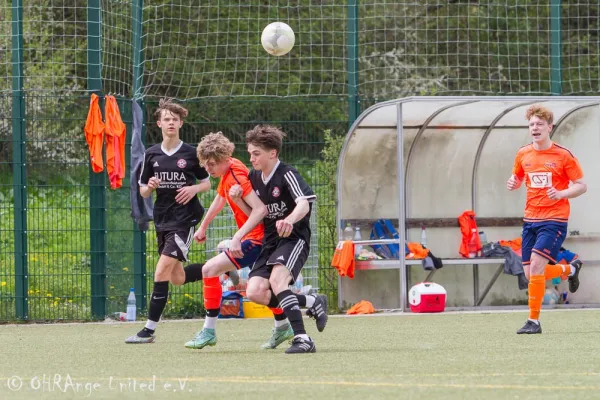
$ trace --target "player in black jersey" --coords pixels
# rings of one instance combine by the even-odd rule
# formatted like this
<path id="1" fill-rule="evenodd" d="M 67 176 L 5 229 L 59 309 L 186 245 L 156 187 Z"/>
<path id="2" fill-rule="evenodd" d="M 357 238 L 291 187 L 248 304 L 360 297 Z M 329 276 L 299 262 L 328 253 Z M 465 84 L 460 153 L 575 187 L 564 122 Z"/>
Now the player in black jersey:
<path id="1" fill-rule="evenodd" d="M 305 331 L 300 307 L 309 307 L 307 314 L 316 319 L 318 331 L 323 331 L 327 321 L 327 298 L 321 295 L 296 295 L 289 289 L 289 285 L 295 282 L 308 257 L 310 246 L 310 215 L 315 194 L 295 168 L 280 161 L 278 157 L 281 150 L 284 133 L 275 127 L 260 125 L 247 132 L 246 139 L 251 162 L 254 169 L 249 175 L 252 186 L 258 196 L 266 206 L 268 213 L 263 220 L 265 233 L 263 241 L 263 248 L 251 271 L 247 291 L 248 298 L 252 301 L 272 307 L 281 306 L 289 320 L 295 335 L 291 346 L 285 353 L 311 353 L 316 351 L 315 344 Z"/>
<path id="2" fill-rule="evenodd" d="M 183 268 L 182 262 L 188 261 L 187 256 L 193 238 L 195 225 L 202 219 L 204 212 L 196 194 L 210 190 L 209 174 L 200 165 L 194 147 L 183 142 L 179 136 L 179 131 L 188 112 L 185 108 L 169 100 L 161 99 L 154 115 L 162 132 L 162 143 L 156 144 L 146 150 L 139 181 L 141 195 L 146 198 L 156 191 L 157 195 L 154 205 L 154 220 L 160 257 L 156 267 L 153 292 L 150 301 L 146 326 L 137 334 L 126 339 L 126 343 L 150 343 L 154 341 L 154 331 L 167 302 L 169 282 L 178 285 L 202 279 L 201 272 L 202 264 L 193 264 Z"/>

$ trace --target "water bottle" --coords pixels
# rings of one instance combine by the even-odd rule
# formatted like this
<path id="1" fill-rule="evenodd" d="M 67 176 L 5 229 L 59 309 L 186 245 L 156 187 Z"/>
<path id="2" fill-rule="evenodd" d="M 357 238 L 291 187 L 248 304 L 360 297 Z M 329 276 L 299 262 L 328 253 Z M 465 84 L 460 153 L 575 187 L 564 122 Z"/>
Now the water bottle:
<path id="1" fill-rule="evenodd" d="M 478 253 L 478 246 L 477 242 L 478 234 L 477 230 L 473 228 L 470 236 L 468 242 L 468 250 L 469 258 L 473 258 L 477 257 Z"/>
<path id="2" fill-rule="evenodd" d="M 425 226 L 422 226 L 421 229 L 421 236 L 420 243 L 423 248 L 427 248 L 427 239 L 426 230 Z"/>
<path id="3" fill-rule="evenodd" d="M 479 231 L 479 235 L 481 244 L 482 246 L 488 243 L 487 236 L 484 231 Z"/>
<path id="4" fill-rule="evenodd" d="M 239 274 L 240 282 L 239 280 L 240 290 L 244 291 L 246 290 L 249 276 L 249 270 L 248 266 L 243 268 L 239 270 Z"/>
<path id="5" fill-rule="evenodd" d="M 297 294 L 299 294 L 304 286 L 303 281 L 303 277 L 301 273 L 300 272 L 293 286 L 293 290 L 292 291 Z"/>
<path id="6" fill-rule="evenodd" d="M 136 299 L 134 291 L 134 288 L 130 288 L 129 297 L 128 295 L 127 304 L 127 320 L 130 321 L 136 321 L 136 312 L 137 314 L 136 305 Z"/>
<path id="7" fill-rule="evenodd" d="M 360 227 L 358 226 L 356 226 L 354 235 L 353 239 L 354 241 L 358 241 L 362 240 L 362 236 L 361 234 Z M 359 245 L 355 245 L 355 258 L 357 258 L 360 254 L 362 250 L 362 245 L 358 244 Z"/>
<path id="8" fill-rule="evenodd" d="M 343 237 L 344 241 L 349 241 L 353 240 L 353 232 L 352 225 L 349 223 L 347 223 L 347 225 L 343 232 Z"/>

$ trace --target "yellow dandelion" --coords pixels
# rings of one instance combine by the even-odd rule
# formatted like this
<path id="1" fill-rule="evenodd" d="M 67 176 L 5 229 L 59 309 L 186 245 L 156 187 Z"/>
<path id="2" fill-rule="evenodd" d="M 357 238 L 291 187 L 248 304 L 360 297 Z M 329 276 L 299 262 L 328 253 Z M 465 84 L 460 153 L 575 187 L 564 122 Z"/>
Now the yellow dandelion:
<path id="1" fill-rule="evenodd" d="M 128 271 L 128 267 L 123 267 L 123 269 L 122 270 L 127 272 Z"/>
<path id="2" fill-rule="evenodd" d="M 0 285 L 1 286 L 3 287 L 7 285 L 7 282 L 3 281 L 2 281 Z"/>
<path id="3" fill-rule="evenodd" d="M 71 303 L 74 301 L 70 299 L 69 298 L 68 302 Z"/>
<path id="4" fill-rule="evenodd" d="M 48 297 L 52 297 L 54 296 L 50 293 L 47 293 L 46 296 Z"/>
<path id="5" fill-rule="evenodd" d="M 185 292 L 184 297 L 191 298 L 193 297 L 191 296 L 187 293 L 186 294 Z"/>
<path id="6" fill-rule="evenodd" d="M 170 300 L 168 300 L 168 304 L 171 304 L 173 302 Z"/>
<path id="7" fill-rule="evenodd" d="M 114 289 L 115 288 L 112 284 L 110 287 L 110 289 Z"/>

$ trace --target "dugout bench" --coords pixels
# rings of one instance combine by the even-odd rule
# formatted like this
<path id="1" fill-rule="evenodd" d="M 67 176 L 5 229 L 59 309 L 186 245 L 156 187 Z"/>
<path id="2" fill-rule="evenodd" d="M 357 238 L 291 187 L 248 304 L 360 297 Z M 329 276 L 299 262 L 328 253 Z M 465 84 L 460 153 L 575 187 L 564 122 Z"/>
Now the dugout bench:
<path id="1" fill-rule="evenodd" d="M 463 266 L 472 268 L 473 307 L 481 306 L 486 297 L 503 272 L 505 259 L 495 257 L 457 258 L 441 258 L 444 268 L 454 268 Z M 426 281 L 433 282 L 437 269 L 425 271 L 417 277 L 413 277 L 414 273 L 410 270 L 412 266 L 422 265 L 423 259 L 377 259 L 373 260 L 356 260 L 355 271 L 363 272 L 374 271 L 397 270 L 400 276 L 401 268 L 401 262 L 403 262 L 406 270 L 406 304 L 408 304 L 408 289 L 417 283 Z M 414 219 L 410 218 L 406 220 L 406 228 L 413 228 L 424 226 L 431 228 L 458 228 L 457 218 Z M 503 227 L 518 226 L 522 224 L 522 218 L 482 218 L 478 220 L 480 227 Z M 495 266 L 494 272 L 484 288 L 480 290 L 480 266 Z M 344 286 L 349 282 L 343 282 L 341 277 L 338 277 L 338 307 L 344 308 L 346 300 Z M 385 244 L 399 244 L 399 239 L 385 239 L 381 240 L 370 240 L 352 241 L 356 244 L 362 245 Z M 358 220 L 354 219 L 344 221 L 344 223 L 350 223 L 354 226 L 370 227 L 374 221 L 362 219 Z M 401 287 L 398 293 L 399 297 L 398 304 L 402 304 L 401 299 L 403 291 Z M 398 220 L 392 220 L 395 226 Z M 434 252 L 435 245 L 431 248 Z"/>

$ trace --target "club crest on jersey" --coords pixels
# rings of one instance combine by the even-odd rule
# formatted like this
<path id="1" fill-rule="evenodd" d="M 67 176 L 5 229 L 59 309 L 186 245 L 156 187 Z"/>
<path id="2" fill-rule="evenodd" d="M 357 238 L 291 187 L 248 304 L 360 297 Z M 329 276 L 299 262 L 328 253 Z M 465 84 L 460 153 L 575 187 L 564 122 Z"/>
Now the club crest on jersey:
<path id="1" fill-rule="evenodd" d="M 186 160 L 184 159 L 179 159 L 177 162 L 177 166 L 180 168 L 185 168 L 187 164 Z"/>
<path id="2" fill-rule="evenodd" d="M 276 186 L 275 186 L 272 192 L 273 197 L 279 197 L 280 195 L 280 189 Z"/>

